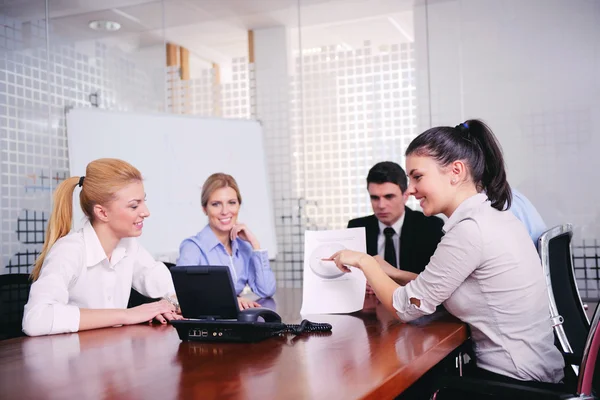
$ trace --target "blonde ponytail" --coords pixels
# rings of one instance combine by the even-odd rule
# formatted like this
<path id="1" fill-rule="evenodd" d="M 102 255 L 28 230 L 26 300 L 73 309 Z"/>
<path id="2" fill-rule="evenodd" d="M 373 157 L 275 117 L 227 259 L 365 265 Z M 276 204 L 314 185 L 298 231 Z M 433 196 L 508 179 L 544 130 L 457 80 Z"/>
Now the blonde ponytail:
<path id="1" fill-rule="evenodd" d="M 141 173 L 132 165 L 122 160 L 109 158 L 94 160 L 87 165 L 85 178 L 81 180 L 80 204 L 83 212 L 90 222 L 94 223 L 94 205 L 106 205 L 114 199 L 117 191 L 135 181 L 142 181 Z M 59 239 L 68 234 L 72 226 L 73 208 L 73 193 L 75 188 L 80 182 L 80 177 L 70 177 L 62 182 L 55 190 L 53 209 L 49 219 L 44 244 L 41 252 L 34 265 L 31 277 L 34 281 L 38 279 L 40 274 L 43 263 L 50 249 Z"/>
<path id="2" fill-rule="evenodd" d="M 44 260 L 48 252 L 57 240 L 69 233 L 72 224 L 73 208 L 73 193 L 75 188 L 78 184 L 80 177 L 70 177 L 61 182 L 56 189 L 53 198 L 54 198 L 53 209 L 49 219 L 44 242 L 41 253 L 35 262 L 33 270 L 31 274 L 31 279 L 35 281 L 39 277 Z"/>

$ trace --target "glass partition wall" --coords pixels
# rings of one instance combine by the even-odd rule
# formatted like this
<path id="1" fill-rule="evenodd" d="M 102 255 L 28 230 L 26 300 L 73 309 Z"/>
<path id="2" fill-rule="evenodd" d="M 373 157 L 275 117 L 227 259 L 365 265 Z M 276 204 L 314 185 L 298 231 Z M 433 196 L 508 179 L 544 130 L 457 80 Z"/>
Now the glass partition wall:
<path id="1" fill-rule="evenodd" d="M 549 226 L 570 222 L 575 226 L 574 250 L 583 297 L 598 298 L 598 213 L 593 179 L 598 162 L 593 153 L 597 139 L 598 80 L 597 76 L 600 5 L 592 1 L 444 0 L 415 1 L 321 0 L 210 1 L 172 0 L 155 1 L 113 0 L 106 2 L 6 0 L 0 4 L 0 207 L 1 213 L 0 272 L 27 273 L 42 244 L 54 186 L 69 174 L 64 112 L 70 107 L 96 107 L 121 110 L 156 111 L 204 116 L 260 119 L 263 127 L 280 253 L 272 264 L 280 286 L 298 287 L 302 285 L 303 233 L 306 229 L 343 229 L 349 219 L 371 213 L 365 178 L 369 168 L 378 161 L 391 160 L 404 166 L 404 149 L 417 134 L 434 125 L 454 125 L 468 118 L 482 118 L 490 124 L 504 147 L 510 182 L 534 203 Z M 408 206 L 419 208 L 413 198 Z"/>

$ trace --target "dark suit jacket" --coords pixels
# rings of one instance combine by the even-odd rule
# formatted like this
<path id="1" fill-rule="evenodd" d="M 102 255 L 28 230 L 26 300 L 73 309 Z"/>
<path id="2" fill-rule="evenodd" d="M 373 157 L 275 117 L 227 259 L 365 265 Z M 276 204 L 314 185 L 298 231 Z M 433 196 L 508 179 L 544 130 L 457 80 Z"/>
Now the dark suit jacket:
<path id="1" fill-rule="evenodd" d="M 442 237 L 443 233 L 442 228 L 444 223 L 439 217 L 427 217 L 421 212 L 412 210 L 405 206 L 405 217 L 400 235 L 400 268 L 417 274 L 423 271 L 428 263 Z M 379 226 L 378 221 L 374 214 L 369 216 L 350 220 L 348 224 L 348 228 L 361 227 L 366 227 L 366 235 L 367 253 L 373 256 L 377 255 L 377 241 L 379 233 Z"/>

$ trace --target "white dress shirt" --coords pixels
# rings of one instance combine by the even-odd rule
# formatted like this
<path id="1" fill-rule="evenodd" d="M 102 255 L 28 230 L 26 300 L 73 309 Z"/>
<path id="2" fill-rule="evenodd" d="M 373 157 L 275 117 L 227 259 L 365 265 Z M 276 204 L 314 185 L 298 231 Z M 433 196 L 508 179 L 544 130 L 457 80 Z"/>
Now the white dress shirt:
<path id="1" fill-rule="evenodd" d="M 405 212 L 403 212 L 402 216 L 391 226 L 386 225 L 378 220 L 379 230 L 377 246 L 378 251 L 378 255 L 385 259 L 385 238 L 384 229 L 388 227 L 393 228 L 395 232 L 392 238 L 397 260 L 397 267 L 400 267 L 400 237 L 401 231 L 405 217 Z"/>
<path id="2" fill-rule="evenodd" d="M 406 322 L 422 315 L 432 313 L 441 302 L 447 310 L 470 326 L 477 366 L 495 373 L 522 380 L 532 380 L 546 382 L 559 382 L 563 377 L 564 360 L 554 344 L 554 338 L 549 313 L 549 303 L 540 259 L 524 226 L 512 213 L 494 210 L 485 194 L 477 194 L 466 200 L 457 208 L 443 227 L 445 234 L 426 268 L 417 278 L 394 292 L 393 303 L 399 317 Z M 411 298 L 420 299 L 420 308 L 410 302 Z"/>
<path id="3" fill-rule="evenodd" d="M 69 234 L 59 239 L 52 247 L 45 258 L 39 278 L 32 284 L 28 302 L 25 306 L 23 321 L 23 331 L 30 336 L 71 332 L 78 332 L 80 317 L 80 308 L 93 309 L 126 309 L 129 300 L 130 292 L 132 287 L 142 294 L 152 298 L 169 296 L 175 293 L 171 275 L 164 264 L 156 261 L 134 238 L 124 238 L 116 246 L 109 261 L 89 220 L 81 230 Z"/>

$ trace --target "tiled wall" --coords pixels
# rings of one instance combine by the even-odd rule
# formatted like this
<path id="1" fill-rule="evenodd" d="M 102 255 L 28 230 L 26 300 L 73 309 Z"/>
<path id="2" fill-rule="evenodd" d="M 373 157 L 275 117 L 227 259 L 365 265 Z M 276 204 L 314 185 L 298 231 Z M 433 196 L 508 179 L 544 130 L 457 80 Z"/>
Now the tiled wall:
<path id="1" fill-rule="evenodd" d="M 577 280 L 577 285 L 582 298 L 585 299 L 598 301 L 600 298 L 600 244 L 597 239 L 589 240 L 583 240 L 572 245 L 574 262 L 573 263 Z"/>
<path id="2" fill-rule="evenodd" d="M 232 77 L 230 82 L 220 82 L 218 68 L 206 68 L 195 72 L 199 77 L 189 80 L 181 80 L 178 67 L 170 67 L 167 71 L 167 111 L 174 113 L 248 119 L 252 117 L 251 92 L 250 88 L 252 72 L 246 57 L 236 57 L 231 61 Z"/>
<path id="3" fill-rule="evenodd" d="M 373 213 L 366 187 L 366 177 L 369 169 L 379 161 L 389 160 L 404 165 L 404 150 L 416 135 L 416 100 L 414 47 L 412 43 L 389 43 L 385 52 L 372 47 L 370 42 L 366 41 L 363 47 L 350 51 L 334 46 L 323 46 L 320 52 L 297 59 L 295 74 L 293 78 L 293 93 L 298 99 L 303 95 L 303 101 L 292 102 L 292 109 L 297 121 L 302 120 L 302 130 L 297 130 L 292 136 L 293 156 L 298 160 L 293 182 L 313 206 L 309 215 L 317 225 L 333 229 L 345 228 L 349 219 Z"/>
<path id="4" fill-rule="evenodd" d="M 99 42 L 80 43 L 53 36 L 50 28 L 51 41 L 46 42 L 45 20 L 22 22 L 0 15 L 0 181 L 2 189 L 0 193 L 0 273 L 28 273 L 41 247 L 46 223 L 51 207 L 51 194 L 58 183 L 68 176 L 68 154 L 65 125 L 66 108 L 96 105 L 110 109 L 160 111 L 164 109 L 164 56 L 154 65 L 137 60 L 135 54 L 128 54 Z"/>

